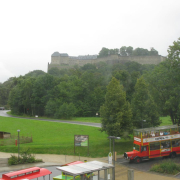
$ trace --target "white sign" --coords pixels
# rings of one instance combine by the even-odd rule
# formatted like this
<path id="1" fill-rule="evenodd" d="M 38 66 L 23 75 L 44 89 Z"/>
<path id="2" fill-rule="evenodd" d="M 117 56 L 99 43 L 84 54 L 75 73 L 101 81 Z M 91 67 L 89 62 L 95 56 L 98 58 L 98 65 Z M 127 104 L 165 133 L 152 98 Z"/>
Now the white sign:
<path id="1" fill-rule="evenodd" d="M 134 140 L 140 142 L 141 142 L 141 139 L 136 137 L 134 137 Z"/>
<path id="2" fill-rule="evenodd" d="M 112 154 L 113 153 L 109 152 L 108 157 L 108 163 L 111 164 L 112 164 Z"/>
<path id="3" fill-rule="evenodd" d="M 173 135 L 169 135 L 156 137 L 148 138 L 143 139 L 143 143 L 150 142 L 152 142 L 164 140 L 169 140 L 173 139 L 180 138 L 180 134 L 175 134 Z"/>

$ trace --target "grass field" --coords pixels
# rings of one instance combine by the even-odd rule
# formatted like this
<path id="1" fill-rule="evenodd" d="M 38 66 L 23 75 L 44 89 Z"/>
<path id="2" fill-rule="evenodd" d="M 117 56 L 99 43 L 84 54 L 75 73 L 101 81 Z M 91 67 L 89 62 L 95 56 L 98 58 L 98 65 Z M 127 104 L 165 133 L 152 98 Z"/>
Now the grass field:
<path id="1" fill-rule="evenodd" d="M 25 144 L 20 144 L 21 150 L 29 148 L 32 153 L 61 154 L 74 155 L 74 135 L 89 135 L 89 151 L 91 157 L 101 157 L 106 156 L 109 152 L 109 140 L 107 135 L 103 132 L 103 133 L 99 131 L 99 128 L 87 126 L 79 125 L 67 124 L 55 122 L 50 122 L 27 119 L 12 118 L 4 117 L 0 117 L 0 122 L 1 126 L 0 131 L 10 132 L 13 136 L 17 135 L 17 129 L 20 129 L 20 136 L 28 136 L 28 137 L 32 136 L 34 142 Z M 115 148 L 118 154 L 122 154 L 126 151 L 131 151 L 133 143 L 133 138 L 124 140 L 126 139 L 117 140 L 115 144 Z M 100 118 L 96 117 L 80 117 L 78 118 L 72 119 L 76 121 L 87 122 L 95 122 L 100 123 Z M 0 146 L 0 151 L 7 152 L 18 152 L 17 146 L 13 145 L 9 145 L 7 146 Z M 87 147 L 76 147 L 75 152 L 76 150 L 76 155 L 87 156 Z M 170 122 L 170 117 L 161 117 L 162 122 L 161 126 L 172 125 L 171 120 Z"/>
<path id="2" fill-rule="evenodd" d="M 106 134 L 99 131 L 99 128 L 87 126 L 79 125 L 68 124 L 55 122 L 50 122 L 33 120 L 13 118 L 4 117 L 0 117 L 0 121 L 1 127 L 0 131 L 10 132 L 13 135 L 17 135 L 17 130 L 20 129 L 20 136 L 31 136 L 32 134 L 33 141 L 32 143 L 20 144 L 20 148 L 21 150 L 29 148 L 32 153 L 60 154 L 74 155 L 74 135 L 89 135 L 89 151 L 91 157 L 101 157 L 106 156 L 109 152 L 109 139 L 106 138 L 108 137 Z M 118 154 L 122 154 L 126 151 L 132 150 L 133 139 L 127 140 L 122 139 L 115 142 L 115 148 Z M 13 145 L 9 145 L 7 146 L 0 146 L 0 151 L 5 152 L 18 152 L 17 146 Z M 87 147 L 76 147 L 76 155 L 87 156 Z"/>
<path id="3" fill-rule="evenodd" d="M 165 116 L 167 117 L 160 117 L 160 118 L 162 121 L 161 126 L 173 125 L 172 124 L 172 122 L 170 116 Z"/>

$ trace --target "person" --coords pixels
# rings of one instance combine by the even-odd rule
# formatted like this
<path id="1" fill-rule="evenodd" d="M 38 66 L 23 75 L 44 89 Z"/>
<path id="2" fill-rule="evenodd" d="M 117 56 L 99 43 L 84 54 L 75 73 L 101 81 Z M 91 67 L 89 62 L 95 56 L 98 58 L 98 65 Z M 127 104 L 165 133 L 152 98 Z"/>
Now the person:
<path id="1" fill-rule="evenodd" d="M 151 135 L 152 135 L 153 138 L 155 135 L 153 131 Z"/>

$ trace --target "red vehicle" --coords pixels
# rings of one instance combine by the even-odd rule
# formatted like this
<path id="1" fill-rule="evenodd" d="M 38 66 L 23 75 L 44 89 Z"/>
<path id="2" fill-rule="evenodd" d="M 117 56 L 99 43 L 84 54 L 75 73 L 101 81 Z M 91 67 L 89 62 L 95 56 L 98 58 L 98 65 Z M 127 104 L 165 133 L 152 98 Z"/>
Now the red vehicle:
<path id="1" fill-rule="evenodd" d="M 50 175 L 52 172 L 47 169 L 38 167 L 31 167 L 33 168 L 29 168 L 17 171 L 11 172 L 4 174 L 2 174 L 2 178 L 0 178 L 0 180 L 29 180 L 37 178 L 38 180 L 38 177 L 43 177 L 44 180 L 45 178 L 45 176 L 49 175 L 49 180 L 50 180 Z"/>
<path id="2" fill-rule="evenodd" d="M 134 142 L 133 151 L 124 153 L 124 158 L 128 159 L 130 161 L 136 161 L 134 162 L 139 163 L 143 160 L 145 160 L 158 157 L 167 156 L 174 157 L 177 155 L 175 154 L 180 154 L 180 128 L 176 125 L 172 125 L 170 126 L 164 126 L 152 128 L 148 128 L 136 129 L 134 131 Z"/>

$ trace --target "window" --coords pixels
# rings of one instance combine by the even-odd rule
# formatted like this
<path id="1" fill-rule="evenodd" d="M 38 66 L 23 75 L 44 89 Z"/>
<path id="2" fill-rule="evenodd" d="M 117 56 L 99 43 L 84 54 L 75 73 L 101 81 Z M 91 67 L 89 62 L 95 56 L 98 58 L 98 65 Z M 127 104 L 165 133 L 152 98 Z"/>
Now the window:
<path id="1" fill-rule="evenodd" d="M 137 131 L 134 131 L 134 136 L 137 137 L 141 138 L 141 133 Z"/>
<path id="2" fill-rule="evenodd" d="M 179 147 L 180 145 L 180 139 L 175 139 L 177 140 L 172 140 L 172 147 Z"/>
<path id="3" fill-rule="evenodd" d="M 161 141 L 161 149 L 168 148 L 170 148 L 171 147 L 170 142 L 171 141 Z"/>
<path id="4" fill-rule="evenodd" d="M 160 142 L 152 142 L 154 143 L 150 143 L 150 150 L 159 150 L 160 148 Z"/>
<path id="5" fill-rule="evenodd" d="M 147 151 L 147 147 L 146 146 L 142 146 L 141 148 L 141 152 L 146 151 Z"/>
<path id="6" fill-rule="evenodd" d="M 140 146 L 136 144 L 135 143 L 133 149 L 139 151 L 140 151 Z"/>

